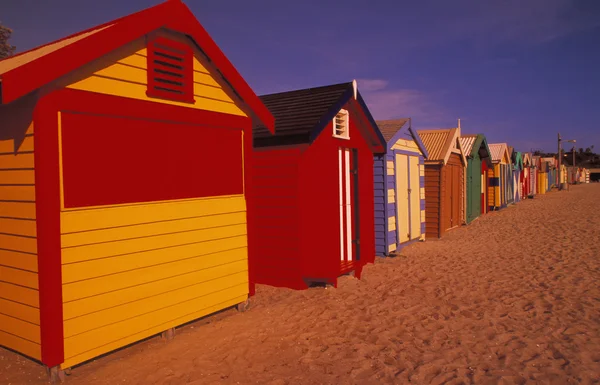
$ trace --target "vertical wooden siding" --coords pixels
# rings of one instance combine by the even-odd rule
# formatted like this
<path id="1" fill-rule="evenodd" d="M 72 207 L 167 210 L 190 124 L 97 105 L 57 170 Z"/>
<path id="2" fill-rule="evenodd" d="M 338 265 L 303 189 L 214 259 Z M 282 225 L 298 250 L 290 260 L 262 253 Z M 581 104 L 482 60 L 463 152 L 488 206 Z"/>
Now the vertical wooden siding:
<path id="1" fill-rule="evenodd" d="M 69 88 L 131 98 L 169 104 L 189 108 L 195 108 L 242 116 L 247 116 L 235 103 L 227 93 L 216 75 L 210 73 L 209 66 L 195 50 L 194 65 L 194 90 L 195 104 L 183 103 L 169 100 L 157 99 L 146 96 L 147 84 L 147 50 L 144 46 L 144 38 L 126 46 L 93 65 L 93 74 L 82 76 L 77 74 L 71 75 L 67 81 Z"/>
<path id="2" fill-rule="evenodd" d="M 388 216 L 386 210 L 387 206 L 386 183 L 388 188 L 393 188 L 396 179 L 387 177 L 385 164 L 386 160 L 386 155 L 379 155 L 374 157 L 374 198 L 375 228 L 375 236 L 376 256 L 384 256 L 388 254 L 386 236 L 387 224 L 386 219 Z M 395 211 L 395 208 L 389 208 L 392 209 Z"/>
<path id="3" fill-rule="evenodd" d="M 425 227 L 426 220 L 425 205 L 425 172 L 423 162 L 423 157 L 415 141 L 404 139 L 398 139 L 392 146 L 385 158 L 386 181 L 385 186 L 387 192 L 384 197 L 383 207 L 378 205 L 378 188 L 385 188 L 377 183 L 377 172 L 375 175 L 376 180 L 375 185 L 376 213 L 375 218 L 376 222 L 380 221 L 381 225 L 376 225 L 376 245 L 377 255 L 386 255 L 396 250 L 400 244 L 398 234 L 399 229 L 397 215 L 397 208 L 395 200 L 396 189 L 401 186 L 396 186 L 395 168 L 397 168 L 395 154 L 403 154 L 417 157 L 419 164 L 418 184 L 419 186 L 418 190 L 413 188 L 414 193 L 419 194 L 419 207 L 412 208 L 413 214 L 419 216 L 420 230 L 421 234 L 420 239 L 424 239 L 426 230 Z M 382 162 L 380 167 L 384 167 L 384 158 L 380 157 Z M 383 211 L 381 214 L 376 210 L 379 208 Z M 376 163 L 375 169 L 379 168 Z M 383 214 L 383 218 L 378 217 Z"/>
<path id="4" fill-rule="evenodd" d="M 256 283 L 268 284 L 274 286 L 295 287 L 303 282 L 291 282 L 301 275 L 297 273 L 300 268 L 300 236 L 298 184 L 299 180 L 298 171 L 301 148 L 280 149 L 254 151 L 252 157 L 252 165 L 253 169 L 250 200 L 254 210 L 253 226 L 254 232 L 252 255 L 253 273 Z M 285 253 L 280 252 L 285 249 Z"/>
<path id="5" fill-rule="evenodd" d="M 441 196 L 442 192 L 441 165 L 433 165 L 425 164 L 425 196 L 426 204 L 425 208 L 426 218 L 426 236 L 429 237 L 438 238 L 440 234 L 439 228 L 441 212 Z"/>
<path id="6" fill-rule="evenodd" d="M 11 125 L 11 121 L 19 111 L 5 106 L 0 112 L 0 119 L 3 125 L 0 140 L 0 345 L 13 349 L 35 359 L 41 359 L 40 335 L 40 324 L 36 230 L 36 219 L 35 201 L 33 123 L 19 133 L 20 128 Z"/>

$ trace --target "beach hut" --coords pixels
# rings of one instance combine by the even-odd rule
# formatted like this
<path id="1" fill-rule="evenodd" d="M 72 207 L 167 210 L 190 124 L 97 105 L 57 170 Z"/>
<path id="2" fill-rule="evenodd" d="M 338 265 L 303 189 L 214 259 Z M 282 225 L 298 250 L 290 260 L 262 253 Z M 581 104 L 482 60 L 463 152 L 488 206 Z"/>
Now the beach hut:
<path id="1" fill-rule="evenodd" d="M 465 190 L 466 159 L 459 139 L 460 135 L 460 127 L 447 129 L 431 130 L 422 130 L 417 132 L 421 139 L 428 154 L 425 164 L 425 183 L 426 237 L 439 238 L 448 230 L 464 224 L 465 212 L 464 202 Z"/>
<path id="2" fill-rule="evenodd" d="M 583 183 L 590 183 L 590 170 L 588 169 L 584 169 L 583 174 L 584 179 Z"/>
<path id="3" fill-rule="evenodd" d="M 516 203 L 520 201 L 523 194 L 522 191 L 521 175 L 523 167 L 522 157 L 521 152 L 513 151 L 512 156 L 512 172 L 513 184 L 512 182 L 513 190 L 513 202 Z"/>
<path id="4" fill-rule="evenodd" d="M 532 157 L 531 153 L 525 152 L 527 153 L 522 153 L 523 164 L 523 168 L 520 179 L 522 195 L 522 199 L 526 199 L 532 197 L 534 193 L 532 188 L 531 181 L 532 175 L 534 168 L 532 164 Z"/>
<path id="5" fill-rule="evenodd" d="M 559 182 L 557 178 L 558 178 L 557 165 L 558 167 L 557 159 L 553 157 L 544 157 L 540 160 L 547 165 L 547 182 L 546 191 L 550 191 L 552 187 L 556 186 Z"/>
<path id="6" fill-rule="evenodd" d="M 466 156 L 467 162 L 466 187 L 466 223 L 468 224 L 481 215 L 486 213 L 488 208 L 486 203 L 489 185 L 488 170 L 493 167 L 490 150 L 487 143 L 486 137 L 482 134 L 477 134 L 473 135 L 465 135 L 460 137 L 461 146 Z"/>
<path id="7" fill-rule="evenodd" d="M 532 162 L 534 169 L 535 178 L 534 179 L 532 174 L 532 183 L 534 191 L 534 195 L 541 194 L 543 193 L 540 190 L 540 182 L 542 171 L 542 166 L 541 157 L 539 156 L 532 156 Z"/>
<path id="8" fill-rule="evenodd" d="M 245 165 L 251 150 L 252 119 L 260 121 L 270 130 L 274 130 L 274 118 L 185 5 L 179 1 L 170 1 L 0 61 L 1 92 L 0 112 L 0 344 L 46 364 L 53 381 L 64 374 L 64 369 L 164 331 L 169 339 L 176 326 L 240 303 L 243 310 L 252 288 L 248 276 L 245 186 L 252 173 Z"/>
<path id="9" fill-rule="evenodd" d="M 410 118 L 388 120 L 376 122 L 387 144 L 385 155 L 375 155 L 375 234 L 376 256 L 386 256 L 415 240 L 425 240 L 425 213 L 424 160 L 427 156 L 427 152 L 419 136 L 413 131 Z"/>
<path id="10" fill-rule="evenodd" d="M 258 283 L 295 289 L 306 289 L 313 283 L 337 284 L 338 277 L 351 272 L 359 279 L 364 264 L 374 262 L 375 246 L 374 154 L 385 154 L 386 143 L 357 88 L 357 82 L 352 82 L 264 95 L 260 97 L 276 118 L 276 133 L 273 137 L 263 125 L 256 125 L 254 129 L 252 196 L 252 219 L 250 239 L 251 253 L 251 279 Z"/>
<path id="11" fill-rule="evenodd" d="M 511 160 L 506 143 L 500 143 L 496 144 L 488 144 L 492 157 L 493 167 L 488 170 L 489 183 L 488 204 L 491 210 L 498 210 L 505 207 L 508 203 L 508 189 L 507 185 L 510 180 L 509 176 Z"/>

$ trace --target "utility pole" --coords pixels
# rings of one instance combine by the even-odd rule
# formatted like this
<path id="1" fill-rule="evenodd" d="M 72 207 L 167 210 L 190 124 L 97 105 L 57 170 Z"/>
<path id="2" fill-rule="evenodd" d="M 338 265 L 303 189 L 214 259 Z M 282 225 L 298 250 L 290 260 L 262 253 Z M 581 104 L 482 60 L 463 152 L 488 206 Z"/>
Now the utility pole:
<path id="1" fill-rule="evenodd" d="M 561 136 L 559 132 L 558 134 L 558 156 L 557 154 L 558 160 L 558 174 L 560 190 L 562 190 L 562 185 L 561 166 L 561 160 L 562 156 L 561 151 Z"/>

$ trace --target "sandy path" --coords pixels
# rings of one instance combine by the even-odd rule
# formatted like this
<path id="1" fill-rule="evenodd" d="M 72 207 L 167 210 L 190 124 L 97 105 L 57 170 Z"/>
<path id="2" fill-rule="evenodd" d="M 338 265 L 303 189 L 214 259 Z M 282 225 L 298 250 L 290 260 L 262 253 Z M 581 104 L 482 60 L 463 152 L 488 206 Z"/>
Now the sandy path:
<path id="1" fill-rule="evenodd" d="M 242 314 L 230 310 L 178 329 L 175 340 L 166 343 L 155 337 L 75 369 L 67 382 L 74 384 L 288 384 L 373 384 L 377 383 L 470 384 L 538 384 L 600 383 L 600 183 L 572 187 L 570 192 L 553 192 L 488 215 L 465 227 L 450 232 L 441 240 L 431 240 L 404 248 L 401 256 L 393 259 L 378 259 L 375 265 L 365 268 L 362 281 L 347 276 L 340 280 L 338 289 L 320 288 L 297 292 L 260 286 L 251 310 Z M 0 348 L 0 384 L 42 384 L 45 378 L 40 366 Z"/>

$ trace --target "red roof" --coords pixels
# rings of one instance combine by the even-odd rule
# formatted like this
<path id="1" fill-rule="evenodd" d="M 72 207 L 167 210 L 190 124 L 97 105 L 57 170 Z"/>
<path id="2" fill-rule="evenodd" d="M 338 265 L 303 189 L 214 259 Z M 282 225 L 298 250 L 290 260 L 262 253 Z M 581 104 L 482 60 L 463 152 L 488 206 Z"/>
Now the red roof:
<path id="1" fill-rule="evenodd" d="M 198 21 L 188 7 L 179 0 L 168 0 L 161 4 L 64 38 L 19 54 L 0 61 L 1 98 L 0 104 L 9 103 L 91 62 L 112 51 L 153 31 L 163 27 L 188 35 L 207 55 L 258 119 L 273 133 L 275 129 L 273 116 Z"/>

